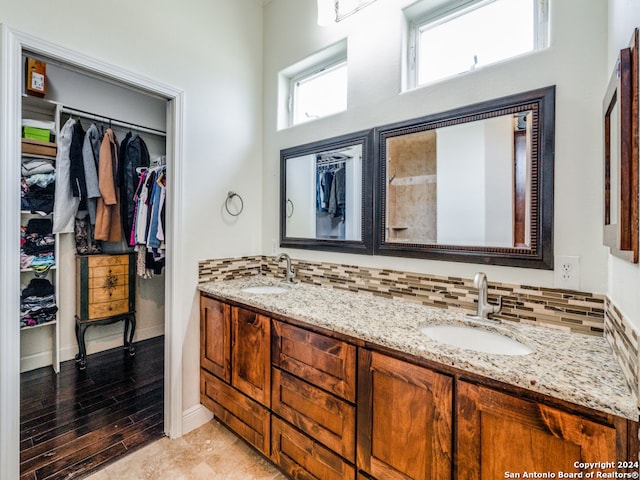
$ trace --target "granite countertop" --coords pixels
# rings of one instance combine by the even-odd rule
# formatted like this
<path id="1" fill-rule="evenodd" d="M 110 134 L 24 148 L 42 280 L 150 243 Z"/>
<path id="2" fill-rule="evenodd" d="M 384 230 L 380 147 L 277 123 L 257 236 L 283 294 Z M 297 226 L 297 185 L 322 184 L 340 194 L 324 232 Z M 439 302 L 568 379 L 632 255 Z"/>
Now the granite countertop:
<path id="1" fill-rule="evenodd" d="M 604 338 L 509 322 L 490 324 L 470 321 L 464 314 L 400 300 L 385 299 L 365 293 L 356 293 L 320 286 L 298 283 L 281 294 L 255 294 L 242 292 L 248 286 L 279 285 L 279 279 L 261 276 L 206 283 L 199 285 L 200 291 L 272 312 L 313 325 L 490 378 L 601 411 L 637 421 L 639 417 L 637 400 L 626 384 L 620 367 L 616 361 L 609 345 Z M 433 340 L 418 330 L 426 325 L 466 325 L 502 333 L 532 348 L 535 352 L 527 355 L 496 355 L 458 348 Z"/>

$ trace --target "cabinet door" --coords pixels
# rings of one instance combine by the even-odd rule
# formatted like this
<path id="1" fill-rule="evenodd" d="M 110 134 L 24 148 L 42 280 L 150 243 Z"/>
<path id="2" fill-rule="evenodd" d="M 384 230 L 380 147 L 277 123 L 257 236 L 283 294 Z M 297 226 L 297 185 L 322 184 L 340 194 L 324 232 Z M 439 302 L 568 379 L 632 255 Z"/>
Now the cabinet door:
<path id="1" fill-rule="evenodd" d="M 201 395 L 201 403 L 214 413 L 215 417 L 225 424 L 233 431 L 252 445 L 266 456 L 270 455 L 270 435 L 271 415 L 266 408 L 242 394 L 215 376 L 210 374 L 206 370 L 200 369 L 201 381 L 200 387 Z"/>
<path id="2" fill-rule="evenodd" d="M 358 407 L 358 433 L 357 456 L 358 467 L 375 478 L 397 480 L 442 480 L 451 478 L 452 458 L 452 378 L 424 368 L 364 349 L 359 349 Z"/>
<path id="3" fill-rule="evenodd" d="M 227 382 L 231 382 L 230 355 L 231 340 L 230 333 L 230 306 L 223 303 L 202 295 L 200 298 L 200 348 L 201 366 L 210 372 Z"/>
<path id="4" fill-rule="evenodd" d="M 618 433 L 615 425 L 607 425 L 594 422 L 577 415 L 534 402 L 521 399 L 484 387 L 460 381 L 458 387 L 457 416 L 458 420 L 457 453 L 458 478 L 469 480 L 492 480 L 498 478 L 517 478 L 525 472 L 576 472 L 574 462 L 602 462 L 626 459 L 617 453 L 617 445 L 626 453 L 625 439 L 626 433 L 626 422 L 620 418 Z M 604 473 L 610 470 L 597 470 Z M 511 472 L 515 476 L 506 476 Z"/>
<path id="5" fill-rule="evenodd" d="M 268 407 L 270 406 L 271 375 L 270 356 L 270 342 L 271 322 L 270 318 L 241 308 L 233 307 L 232 312 L 232 385 L 253 399 Z"/>

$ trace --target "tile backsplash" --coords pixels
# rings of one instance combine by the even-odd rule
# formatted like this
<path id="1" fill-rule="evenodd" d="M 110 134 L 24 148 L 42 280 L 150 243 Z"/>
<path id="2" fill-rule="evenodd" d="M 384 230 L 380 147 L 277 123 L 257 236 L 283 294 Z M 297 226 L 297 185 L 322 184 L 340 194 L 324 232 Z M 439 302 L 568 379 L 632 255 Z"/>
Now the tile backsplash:
<path id="1" fill-rule="evenodd" d="M 475 312 L 477 295 L 472 279 L 429 275 L 392 270 L 322 262 L 314 262 L 292 259 L 297 281 L 390 298 L 398 298 L 431 306 L 463 312 Z M 567 291 L 523 285 L 517 285 L 489 282 L 488 297 L 490 302 L 495 303 L 500 295 L 504 298 L 501 313 L 494 316 L 502 319 L 536 325 L 541 325 L 591 335 L 604 335 L 604 296 L 581 292 Z M 278 277 L 283 275 L 283 267 L 275 262 L 274 257 L 262 256 L 208 260 L 199 262 L 199 279 L 201 283 L 259 274 Z"/>
<path id="2" fill-rule="evenodd" d="M 505 320 L 560 329 L 590 335 L 604 336 L 610 345 L 631 390 L 639 397 L 640 386 L 640 342 L 638 332 L 611 301 L 603 295 L 541 287 L 488 282 L 488 298 L 491 303 L 496 303 L 499 296 L 503 297 L 502 311 L 494 316 Z M 476 311 L 477 290 L 473 286 L 473 280 L 468 278 L 437 276 L 393 270 L 350 265 L 292 259 L 297 281 L 334 288 L 390 298 L 398 298 L 431 306 L 468 313 Z M 265 256 L 251 256 L 238 258 L 214 259 L 199 262 L 199 283 L 232 279 L 255 275 L 283 277 L 283 266 L 275 261 L 275 257 Z"/>
<path id="3" fill-rule="evenodd" d="M 640 373 L 639 340 L 637 331 L 630 322 L 610 300 L 606 297 L 605 304 L 605 337 L 611 346 L 618 361 L 622 369 L 629 386 L 636 396 L 640 396 Z"/>

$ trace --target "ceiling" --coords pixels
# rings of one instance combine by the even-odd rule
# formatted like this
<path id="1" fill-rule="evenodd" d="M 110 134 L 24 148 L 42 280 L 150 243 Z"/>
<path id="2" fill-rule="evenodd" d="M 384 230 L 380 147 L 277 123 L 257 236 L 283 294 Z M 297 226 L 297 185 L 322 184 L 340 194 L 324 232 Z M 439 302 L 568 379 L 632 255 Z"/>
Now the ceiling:
<path id="1" fill-rule="evenodd" d="M 255 0 L 259 5 L 264 6 L 272 1 L 273 0 Z"/>

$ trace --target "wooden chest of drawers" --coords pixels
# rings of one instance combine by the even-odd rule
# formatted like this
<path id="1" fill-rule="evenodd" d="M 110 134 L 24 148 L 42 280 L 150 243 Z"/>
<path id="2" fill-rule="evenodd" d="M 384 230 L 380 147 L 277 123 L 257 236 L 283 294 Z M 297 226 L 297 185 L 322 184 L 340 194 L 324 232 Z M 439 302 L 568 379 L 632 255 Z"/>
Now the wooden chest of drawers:
<path id="1" fill-rule="evenodd" d="M 76 260 L 77 287 L 76 298 L 76 314 L 81 318 L 87 320 L 93 320 L 127 313 L 135 311 L 135 273 L 132 255 L 127 254 L 119 255 L 104 255 L 78 256 Z"/>
<path id="2" fill-rule="evenodd" d="M 119 321 L 125 321 L 124 344 L 133 356 L 134 352 L 132 344 L 133 335 L 135 330 L 135 263 L 133 254 L 118 254 L 114 255 L 89 255 L 76 257 L 76 336 L 78 341 L 79 353 L 75 359 L 83 369 L 86 365 L 86 354 L 84 342 L 84 334 L 87 326 L 113 323 Z"/>

